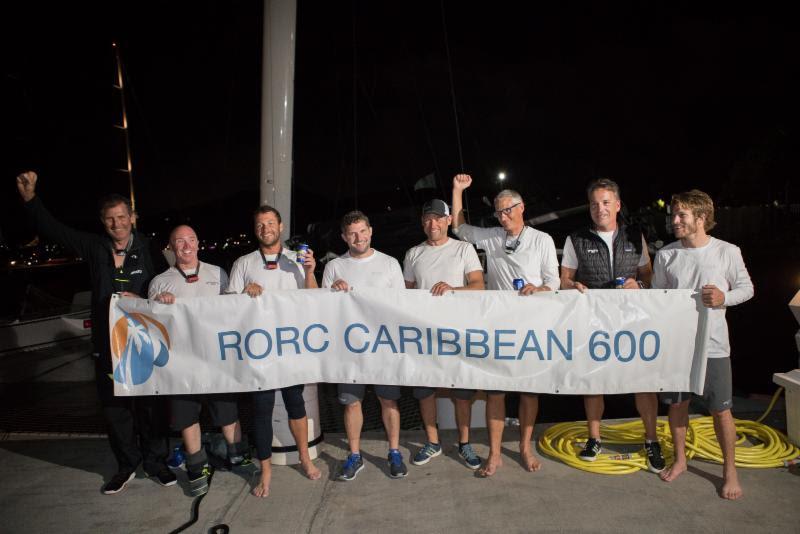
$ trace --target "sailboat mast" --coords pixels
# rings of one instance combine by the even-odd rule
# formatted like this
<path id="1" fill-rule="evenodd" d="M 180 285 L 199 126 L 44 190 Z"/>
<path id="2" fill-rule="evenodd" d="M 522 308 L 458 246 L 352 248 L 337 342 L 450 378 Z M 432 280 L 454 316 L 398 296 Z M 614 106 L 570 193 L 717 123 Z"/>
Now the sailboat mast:
<path id="1" fill-rule="evenodd" d="M 125 143 L 126 165 L 126 169 L 117 169 L 119 172 L 126 173 L 128 177 L 129 193 L 132 208 L 135 213 L 136 209 L 136 202 L 132 174 L 132 162 L 127 117 L 125 93 L 124 79 L 119 48 L 116 42 L 112 42 L 112 47 L 114 48 L 116 64 L 116 81 L 113 85 L 113 88 L 118 91 L 121 104 L 121 124 L 114 124 L 114 127 L 121 130 Z"/>
<path id="2" fill-rule="evenodd" d="M 291 233 L 292 181 L 292 154 L 296 10 L 296 0 L 264 0 L 262 56 L 261 147 L 260 180 L 260 202 L 277 208 L 286 224 L 282 238 L 286 239 Z"/>

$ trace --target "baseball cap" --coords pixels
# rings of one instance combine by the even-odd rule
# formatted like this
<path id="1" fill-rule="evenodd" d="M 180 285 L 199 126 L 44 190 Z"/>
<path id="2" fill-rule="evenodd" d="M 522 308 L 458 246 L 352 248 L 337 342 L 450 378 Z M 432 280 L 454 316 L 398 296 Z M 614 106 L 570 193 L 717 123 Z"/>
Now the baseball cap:
<path id="1" fill-rule="evenodd" d="M 448 206 L 444 201 L 437 199 L 432 199 L 424 204 L 422 208 L 422 216 L 426 215 L 430 213 L 433 213 L 440 216 L 446 216 L 450 215 L 450 210 Z"/>

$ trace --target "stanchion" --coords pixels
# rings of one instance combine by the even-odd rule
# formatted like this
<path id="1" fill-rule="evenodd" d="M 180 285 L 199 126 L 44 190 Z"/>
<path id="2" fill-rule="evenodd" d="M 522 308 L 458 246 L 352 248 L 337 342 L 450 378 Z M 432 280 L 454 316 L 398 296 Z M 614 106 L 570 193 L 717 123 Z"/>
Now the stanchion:
<path id="1" fill-rule="evenodd" d="M 450 390 L 442 388 L 437 390 L 436 395 L 437 423 L 439 429 L 457 429 L 455 418 L 455 406 L 454 401 L 451 397 Z M 484 392 L 478 391 L 473 399 L 471 414 L 470 428 L 486 428 L 485 412 L 486 396 Z"/>
<path id="2" fill-rule="evenodd" d="M 271 462 L 275 465 L 295 465 L 300 463 L 296 444 L 289 428 L 289 418 L 280 392 L 276 390 L 276 395 L 272 421 L 273 431 L 272 454 Z M 309 453 L 312 460 L 319 456 L 318 446 L 323 440 L 319 418 L 318 388 L 316 384 L 306 384 L 303 394 L 308 421 L 308 441 Z"/>

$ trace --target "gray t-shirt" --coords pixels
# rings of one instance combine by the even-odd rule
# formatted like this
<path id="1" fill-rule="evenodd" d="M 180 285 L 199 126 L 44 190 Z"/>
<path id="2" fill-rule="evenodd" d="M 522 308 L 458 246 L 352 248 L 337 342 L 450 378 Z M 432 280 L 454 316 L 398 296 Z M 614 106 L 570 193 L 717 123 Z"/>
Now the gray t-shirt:
<path id="1" fill-rule="evenodd" d="M 467 283 L 467 275 L 472 272 L 482 271 L 482 266 L 473 246 L 466 242 L 448 238 L 447 242 L 438 246 L 430 245 L 426 241 L 408 250 L 403 263 L 403 276 L 406 281 L 415 283 L 417 289 L 429 289 L 439 282 L 445 282 L 452 287 L 464 287 Z"/>
<path id="2" fill-rule="evenodd" d="M 192 270 L 185 273 L 188 275 L 197 274 L 198 280 L 192 283 L 187 283 L 175 266 L 171 267 L 154 278 L 149 285 L 148 298 L 152 299 L 162 292 L 168 292 L 179 298 L 188 298 L 219 295 L 226 292 L 228 285 L 228 277 L 224 270 L 217 266 L 201 262 L 196 273 Z"/>
<path id="3" fill-rule="evenodd" d="M 401 269 L 397 260 L 392 257 L 373 249 L 373 253 L 365 258 L 351 258 L 349 252 L 328 262 L 324 270 L 322 281 L 322 288 L 329 288 L 337 280 L 344 280 L 352 288 L 357 289 L 361 287 L 405 289 L 405 286 Z"/>
<path id="4" fill-rule="evenodd" d="M 266 268 L 259 249 L 242 256 L 235 261 L 231 271 L 228 293 L 242 293 L 245 287 L 251 283 L 256 283 L 266 290 L 271 289 L 301 289 L 305 287 L 305 273 L 301 264 L 296 261 L 296 252 L 289 250 L 283 250 L 277 255 L 265 255 L 266 261 L 277 261 L 277 268 L 270 270 Z"/>

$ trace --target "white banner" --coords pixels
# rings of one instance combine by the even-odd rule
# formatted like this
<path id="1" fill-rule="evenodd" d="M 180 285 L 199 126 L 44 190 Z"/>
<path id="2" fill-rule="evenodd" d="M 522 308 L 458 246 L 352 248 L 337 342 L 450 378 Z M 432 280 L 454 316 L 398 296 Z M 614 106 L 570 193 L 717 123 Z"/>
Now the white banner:
<path id="1" fill-rule="evenodd" d="M 113 298 L 110 307 L 111 350 L 116 395 L 144 395 L 255 391 L 315 382 L 406 385 L 567 394 L 608 394 L 647 391 L 702 391 L 704 380 L 707 312 L 693 290 L 607 290 L 542 292 L 524 298 L 513 291 L 462 291 L 434 298 L 427 290 L 356 289 L 346 293 L 320 289 L 268 292 L 258 298 L 236 295 L 177 300 L 172 306 L 136 298 Z"/>

